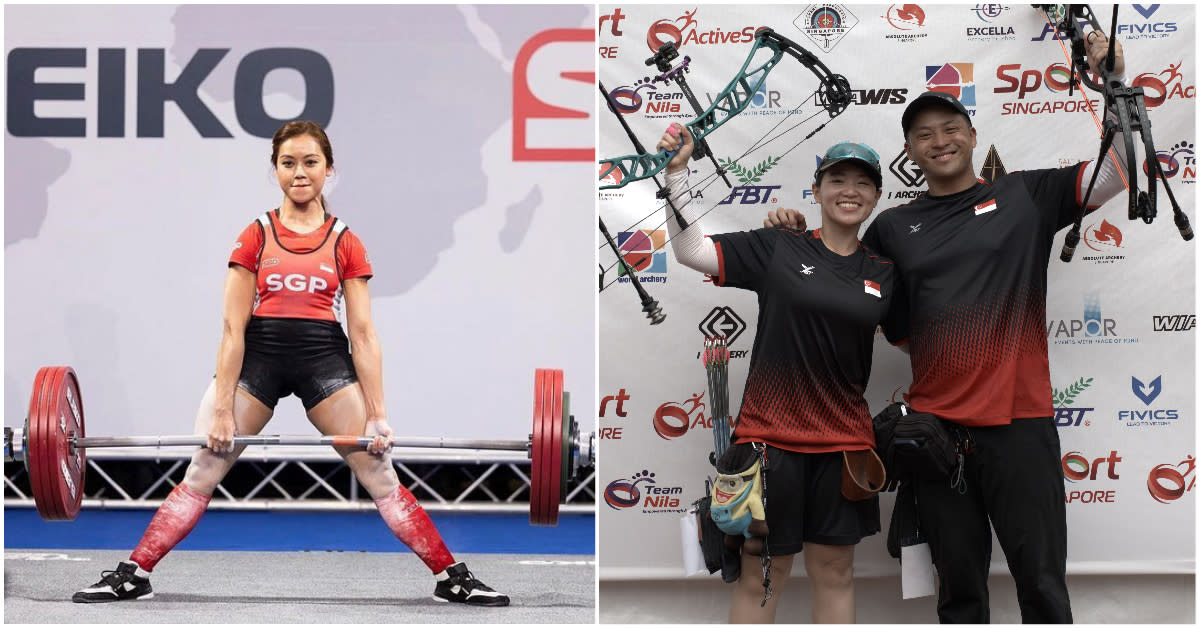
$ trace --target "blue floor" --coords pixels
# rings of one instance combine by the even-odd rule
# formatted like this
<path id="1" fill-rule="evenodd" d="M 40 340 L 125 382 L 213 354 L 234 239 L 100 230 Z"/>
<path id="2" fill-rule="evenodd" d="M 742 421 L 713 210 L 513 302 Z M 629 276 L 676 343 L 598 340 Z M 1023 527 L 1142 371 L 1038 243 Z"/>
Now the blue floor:
<path id="1" fill-rule="evenodd" d="M 354 512 L 246 511 L 212 510 L 206 513 L 189 536 L 177 548 L 182 550 L 269 551 L 406 551 L 374 511 Z M 460 514 L 430 514 L 448 548 L 457 553 L 594 554 L 594 516 L 561 514 L 557 527 L 536 527 L 529 524 L 527 515 Z M 72 522 L 46 522 L 31 508 L 5 508 L 4 513 L 4 545 L 6 549 L 131 549 L 137 544 L 153 513 L 149 510 L 83 510 Z"/>

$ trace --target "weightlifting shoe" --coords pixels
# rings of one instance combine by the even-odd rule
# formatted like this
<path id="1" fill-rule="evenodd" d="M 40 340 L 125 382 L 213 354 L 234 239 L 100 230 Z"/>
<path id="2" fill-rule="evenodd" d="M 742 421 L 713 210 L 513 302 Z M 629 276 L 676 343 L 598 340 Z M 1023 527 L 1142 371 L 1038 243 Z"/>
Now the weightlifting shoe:
<path id="1" fill-rule="evenodd" d="M 137 564 L 129 561 L 121 561 L 115 571 L 102 571 L 102 579 L 92 586 L 77 592 L 72 596 L 72 601 L 78 603 L 99 603 L 126 600 L 139 600 L 153 598 L 153 592 L 148 577 L 138 576 L 139 569 Z"/>
<path id="2" fill-rule="evenodd" d="M 475 578 L 463 562 L 450 565 L 443 573 L 437 575 L 438 580 L 433 597 L 435 601 L 461 603 L 480 606 L 509 606 L 509 597 L 495 591 Z"/>

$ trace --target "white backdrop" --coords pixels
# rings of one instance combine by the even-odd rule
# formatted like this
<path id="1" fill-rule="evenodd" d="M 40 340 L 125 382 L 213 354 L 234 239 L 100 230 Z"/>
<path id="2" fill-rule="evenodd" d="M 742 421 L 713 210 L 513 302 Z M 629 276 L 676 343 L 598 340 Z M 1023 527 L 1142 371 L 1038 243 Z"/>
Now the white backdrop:
<path id="1" fill-rule="evenodd" d="M 1041 15 L 1028 5 L 992 5 L 600 6 L 600 81 L 632 110 L 625 117 L 648 149 L 670 123 L 696 117 L 675 84 L 655 83 L 649 41 L 674 38 L 692 62 L 687 82 L 705 107 L 743 64 L 754 28 L 767 25 L 813 52 L 855 89 L 855 104 L 812 139 L 789 151 L 824 115 L 749 155 L 731 173 L 733 200 L 703 217 L 708 233 L 757 228 L 769 208 L 796 208 L 816 227 L 821 217 L 809 191 L 816 159 L 829 145 L 844 140 L 865 141 L 881 153 L 885 191 L 877 212 L 901 204 L 925 187 L 918 170 L 904 159 L 899 118 L 907 102 L 929 87 L 958 88 L 979 135 L 973 163 L 982 177 L 997 158 L 1007 171 L 1064 166 L 1096 156 L 1099 134 L 1091 116 L 1077 105 L 1084 97 L 1103 105 L 1095 92 L 1068 94 L 1063 83 L 1067 61 Z M 1051 371 L 1066 474 L 1067 506 L 1070 574 L 1194 573 L 1195 490 L 1195 287 L 1194 242 L 1184 243 L 1173 226 L 1168 198 L 1159 185 L 1158 218 L 1152 225 L 1127 221 L 1124 193 L 1084 220 L 1084 239 L 1070 264 L 1052 260 L 1047 307 Z M 648 326 L 629 287 L 615 284 L 600 294 L 600 434 L 604 462 L 598 485 L 610 498 L 600 503 L 600 577 L 612 580 L 683 577 L 677 519 L 703 491 L 712 444 L 704 370 L 698 359 L 705 329 L 739 334 L 732 344 L 731 407 L 739 408 L 758 313 L 753 292 L 713 288 L 702 275 L 678 265 L 666 249 L 653 253 L 640 277 L 668 315 L 663 325 Z M 1122 5 L 1118 24 L 1130 80 L 1145 87 L 1157 150 L 1177 199 L 1195 224 L 1195 10 L 1185 5 Z M 749 109 L 708 137 L 719 161 L 737 156 L 797 107 L 780 131 L 817 111 L 809 97 L 817 82 L 807 70 L 785 56 Z M 665 238 L 661 210 L 635 225 L 657 206 L 654 184 L 646 181 L 599 193 L 599 212 L 628 252 L 646 253 Z M 879 337 L 867 398 L 874 413 L 905 392 L 911 377 L 906 356 Z M 895 495 L 882 495 L 883 533 L 864 540 L 856 554 L 857 576 L 898 575 L 898 562 L 888 557 L 883 543 Z M 603 159 L 632 153 L 631 144 L 612 115 L 601 110 L 598 152 Z M 687 432 L 678 437 L 656 431 L 654 418 L 673 409 L 688 415 Z M 1152 496 L 1148 486 L 1176 487 L 1171 481 L 1150 478 L 1173 471 L 1185 478 L 1182 494 Z M 731 191 L 718 181 L 704 191 L 704 209 L 717 205 Z M 709 160 L 692 161 L 692 182 L 706 179 L 715 168 Z M 810 29 L 822 9 L 838 28 Z M 1007 572 L 999 546 L 993 553 L 993 572 Z M 1110 23 L 1111 6 L 1094 6 L 1101 23 Z M 607 268 L 616 258 L 604 248 L 600 260 Z"/>
<path id="2" fill-rule="evenodd" d="M 594 258 L 577 246 L 594 232 L 590 186 L 594 140 L 591 96 L 593 9 L 589 6 L 148 6 L 5 7 L 5 33 L 9 102 L 5 141 L 5 413 L 11 426 L 24 415 L 35 370 L 43 364 L 71 364 L 80 372 L 90 434 L 190 433 L 198 400 L 213 373 L 221 328 L 221 294 L 230 247 L 241 229 L 282 198 L 269 166 L 270 133 L 283 121 L 332 103 L 326 122 L 335 154 L 336 187 L 326 192 L 331 208 L 366 244 L 376 273 L 370 283 L 374 318 L 383 347 L 386 397 L 392 425 L 398 434 L 521 439 L 529 436 L 533 371 L 537 367 L 563 367 L 576 409 L 594 403 Z M 313 433 L 296 399 L 281 400 L 268 433 Z M 158 103 L 144 84 L 182 84 L 177 102 Z M 52 134 L 27 117 L 75 119 Z M 270 48 L 278 62 L 265 76 L 250 71 Z M 228 137 L 203 137 L 201 118 L 214 120 Z M 293 69 L 323 58 L 332 76 Z M 141 123 L 158 115 L 162 130 Z M 276 120 L 255 124 L 254 111 Z M 165 66 L 157 75 L 152 63 L 156 54 Z M 38 67 L 31 78 L 20 68 Z"/>

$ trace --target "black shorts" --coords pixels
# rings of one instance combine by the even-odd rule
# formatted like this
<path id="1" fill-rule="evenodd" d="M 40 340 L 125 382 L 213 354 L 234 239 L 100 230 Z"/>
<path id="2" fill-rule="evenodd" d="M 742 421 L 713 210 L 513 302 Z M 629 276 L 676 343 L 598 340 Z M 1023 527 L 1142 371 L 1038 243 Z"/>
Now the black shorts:
<path id="1" fill-rule="evenodd" d="M 768 548 L 771 555 L 789 555 L 801 552 L 804 542 L 832 545 L 855 545 L 864 537 L 880 532 L 880 513 L 878 495 L 863 501 L 850 501 L 841 495 L 842 452 L 798 453 L 767 446 L 769 468 L 766 474 L 766 516 L 769 528 Z"/>
<path id="2" fill-rule="evenodd" d="M 245 332 L 245 351 L 238 386 L 274 410 L 279 398 L 294 394 L 300 398 L 306 412 L 337 391 L 358 381 L 349 350 L 349 342 L 339 323 L 319 320 L 252 317 Z"/>

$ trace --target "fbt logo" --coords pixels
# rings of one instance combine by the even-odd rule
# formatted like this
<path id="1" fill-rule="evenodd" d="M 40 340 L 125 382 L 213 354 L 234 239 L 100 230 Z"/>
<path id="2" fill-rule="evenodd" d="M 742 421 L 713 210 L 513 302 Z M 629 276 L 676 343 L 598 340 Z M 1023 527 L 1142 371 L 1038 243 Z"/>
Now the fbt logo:
<path id="1" fill-rule="evenodd" d="M 1061 31 L 1056 31 L 1056 25 L 1047 20 L 1042 26 L 1042 30 L 1039 35 L 1032 37 L 1030 41 L 1059 41 L 1069 43 L 1069 39 L 1066 33 Z M 1081 19 L 1076 19 L 1078 32 L 1082 33 L 1086 32 L 1090 25 L 1088 21 Z"/>
<path id="2" fill-rule="evenodd" d="M 328 281 L 321 277 L 304 275 L 296 273 L 285 275 L 273 273 L 266 276 L 265 281 L 267 290 L 271 292 L 277 292 L 285 290 L 292 292 L 301 292 L 314 293 L 325 290 L 329 287 Z"/>
<path id="3" fill-rule="evenodd" d="M 1179 409 L 1153 409 L 1149 408 L 1161 394 L 1163 387 L 1161 375 L 1146 383 L 1140 380 L 1135 376 L 1131 378 L 1131 390 L 1134 396 L 1148 408 L 1142 409 L 1123 410 L 1119 411 L 1119 420 L 1131 427 L 1163 426 L 1172 424 L 1179 419 Z"/>
<path id="4" fill-rule="evenodd" d="M 614 413 L 616 417 L 625 418 L 628 414 L 623 405 L 625 401 L 629 401 L 630 397 L 622 387 L 617 394 L 607 396 L 602 398 L 598 417 L 602 419 L 606 417 L 610 402 L 615 402 L 614 407 Z M 598 431 L 598 438 L 602 440 L 618 440 L 623 438 L 623 427 L 600 427 Z"/>
<path id="5" fill-rule="evenodd" d="M 719 165 L 735 175 L 742 185 L 734 187 L 726 197 L 717 204 L 721 205 L 732 204 L 736 199 L 741 205 L 752 204 L 764 204 L 768 202 L 778 202 L 777 198 L 772 196 L 772 191 L 782 189 L 780 185 L 753 185 L 761 182 L 762 178 L 782 158 L 769 156 L 764 160 L 750 167 L 739 164 L 732 158 L 726 158 L 718 161 Z"/>
<path id="6" fill-rule="evenodd" d="M 203 138 L 229 138 L 233 135 L 199 96 L 200 87 L 231 50 L 227 48 L 204 48 L 196 50 L 173 81 L 166 79 L 166 50 L 161 48 L 138 48 L 133 80 L 127 80 L 127 50 L 123 48 L 101 48 L 95 51 L 96 66 L 88 68 L 89 49 L 65 47 L 57 48 L 24 47 L 11 49 L 7 57 L 7 129 L 15 137 L 87 137 L 89 122 L 94 124 L 91 137 L 128 137 L 125 126 L 127 93 L 137 93 L 135 104 L 136 137 L 163 138 L 166 104 L 171 101 Z M 265 48 L 249 52 L 237 62 L 232 88 L 236 121 L 247 134 L 267 139 L 289 119 L 308 119 L 327 126 L 333 114 L 334 76 L 329 60 L 316 51 L 298 48 Z M 268 74 L 285 69 L 300 73 L 305 85 L 303 110 L 293 118 L 277 119 L 268 114 L 264 105 L 264 83 Z M 39 102 L 51 101 L 80 102 L 80 113 L 92 107 L 95 117 L 39 117 Z M 49 68 L 80 69 L 80 75 L 75 82 L 38 82 L 38 71 Z M 95 89 L 89 87 L 94 79 Z"/>
<path id="7" fill-rule="evenodd" d="M 513 131 L 512 161 L 554 162 L 591 161 L 595 160 L 594 123 L 591 116 L 595 80 L 594 61 L 591 55 L 595 34 L 594 29 L 556 28 L 537 33 L 523 44 L 514 60 L 513 73 L 512 127 Z"/>
<path id="8" fill-rule="evenodd" d="M 1089 459 L 1079 452 L 1071 451 L 1062 457 L 1061 465 L 1064 478 L 1068 484 L 1068 488 L 1065 492 L 1065 503 L 1116 503 L 1116 489 L 1103 490 L 1086 489 L 1081 485 L 1076 489 L 1075 483 L 1087 481 L 1119 480 L 1117 465 L 1122 459 L 1116 450 L 1112 450 L 1108 456 Z M 1104 476 L 1099 475 L 1103 470 Z"/>
<path id="9" fill-rule="evenodd" d="M 1196 480 L 1195 476 L 1196 460 L 1193 455 L 1188 455 L 1185 459 L 1174 465 L 1168 463 L 1155 466 L 1150 472 L 1147 481 L 1147 488 L 1153 498 L 1160 503 L 1166 503 L 1180 499 L 1185 493 L 1189 492 L 1194 488 Z"/>
<path id="10" fill-rule="evenodd" d="M 1092 385 L 1093 378 L 1082 378 L 1061 390 L 1056 388 L 1052 389 L 1053 406 L 1055 410 L 1055 423 L 1059 428 L 1067 427 L 1090 426 L 1092 421 L 1086 420 L 1087 412 L 1094 412 L 1095 408 L 1091 407 L 1076 407 L 1072 405 L 1076 397 Z"/>
<path id="11" fill-rule="evenodd" d="M 655 478 L 656 474 L 644 469 L 629 478 L 620 478 L 609 483 L 604 490 L 605 503 L 615 511 L 635 507 L 641 504 L 643 513 L 682 513 L 685 509 L 681 507 L 682 486 L 659 486 Z"/>
<path id="12" fill-rule="evenodd" d="M 698 427 L 712 429 L 711 417 L 706 417 L 704 412 L 707 406 L 701 401 L 705 393 L 701 392 L 693 395 L 681 403 L 667 402 L 660 405 L 654 415 L 652 425 L 659 437 L 665 440 L 671 440 L 682 436 L 692 429 Z"/>

